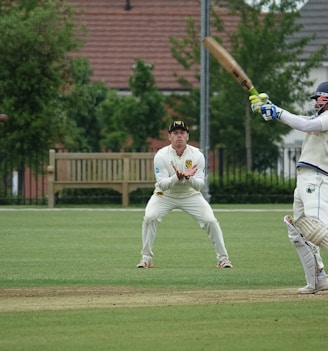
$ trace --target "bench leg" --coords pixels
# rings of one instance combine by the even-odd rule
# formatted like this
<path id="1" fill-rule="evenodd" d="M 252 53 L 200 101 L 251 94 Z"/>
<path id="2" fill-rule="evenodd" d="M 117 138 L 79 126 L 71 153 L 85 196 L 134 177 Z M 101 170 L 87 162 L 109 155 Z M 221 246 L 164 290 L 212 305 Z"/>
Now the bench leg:
<path id="1" fill-rule="evenodd" d="M 128 182 L 127 184 L 126 182 L 122 184 L 122 206 L 124 207 L 128 207 L 129 203 L 129 195 Z"/>
<path id="2" fill-rule="evenodd" d="M 54 203 L 55 203 L 54 199 L 54 195 L 52 191 L 51 193 L 49 190 L 48 195 L 48 208 L 54 208 Z"/>

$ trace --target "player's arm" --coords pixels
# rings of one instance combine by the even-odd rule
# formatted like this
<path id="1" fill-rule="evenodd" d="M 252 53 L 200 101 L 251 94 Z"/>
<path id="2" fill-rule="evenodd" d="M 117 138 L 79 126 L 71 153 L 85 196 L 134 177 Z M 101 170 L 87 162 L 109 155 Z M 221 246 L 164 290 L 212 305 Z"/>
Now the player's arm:
<path id="1" fill-rule="evenodd" d="M 156 185 L 163 191 L 167 190 L 171 188 L 179 182 L 179 179 L 175 171 L 171 165 L 172 171 L 169 169 L 164 158 L 157 154 L 154 158 L 154 169 L 156 181 Z"/>
<path id="2" fill-rule="evenodd" d="M 264 93 L 260 94 L 261 95 L 266 96 L 266 99 L 261 99 L 257 96 L 253 95 L 249 97 L 251 103 L 251 107 L 253 111 L 261 114 L 263 118 L 267 121 L 274 120 L 278 120 L 294 129 L 304 132 L 318 132 L 328 130 L 328 122 L 327 122 L 321 118 L 315 118 L 311 119 L 307 116 L 293 114 L 275 105 L 270 101 L 268 99 L 268 95 Z"/>
<path id="3" fill-rule="evenodd" d="M 324 123 L 327 125 L 325 127 L 323 122 L 322 124 L 322 119 L 318 117 L 313 119 L 309 119 L 309 118 L 305 116 L 297 115 L 291 113 L 285 110 L 284 109 L 280 117 L 280 121 L 294 129 L 305 132 L 318 132 L 322 131 L 327 130 L 328 126 L 328 123 Z"/>
<path id="4" fill-rule="evenodd" d="M 187 176 L 186 181 L 188 181 L 191 187 L 198 191 L 202 190 L 205 184 L 205 159 L 203 154 L 201 154 L 195 165 L 193 170 L 191 170 L 192 175 L 189 178 L 188 173 L 184 173 L 188 175 Z"/>

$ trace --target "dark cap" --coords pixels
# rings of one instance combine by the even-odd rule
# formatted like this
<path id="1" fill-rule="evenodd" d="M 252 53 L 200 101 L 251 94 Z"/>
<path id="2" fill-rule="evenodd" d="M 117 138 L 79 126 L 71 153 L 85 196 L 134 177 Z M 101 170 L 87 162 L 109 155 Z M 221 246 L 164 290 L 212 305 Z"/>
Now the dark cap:
<path id="1" fill-rule="evenodd" d="M 169 127 L 168 132 L 170 133 L 175 130 L 178 129 L 180 129 L 186 131 L 188 133 L 189 133 L 189 129 L 187 125 L 186 126 L 185 122 L 181 121 L 175 121 L 171 123 Z"/>

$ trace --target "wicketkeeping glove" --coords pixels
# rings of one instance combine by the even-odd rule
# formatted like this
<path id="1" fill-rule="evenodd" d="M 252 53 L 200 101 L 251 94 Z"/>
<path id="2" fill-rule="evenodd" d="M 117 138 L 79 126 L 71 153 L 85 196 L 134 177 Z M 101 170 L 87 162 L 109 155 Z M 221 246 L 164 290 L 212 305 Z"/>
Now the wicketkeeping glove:
<path id="1" fill-rule="evenodd" d="M 261 107 L 264 105 L 271 104 L 269 97 L 266 93 L 261 93 L 258 95 L 251 95 L 249 98 L 249 99 L 251 106 L 252 111 L 255 112 L 261 113 Z"/>

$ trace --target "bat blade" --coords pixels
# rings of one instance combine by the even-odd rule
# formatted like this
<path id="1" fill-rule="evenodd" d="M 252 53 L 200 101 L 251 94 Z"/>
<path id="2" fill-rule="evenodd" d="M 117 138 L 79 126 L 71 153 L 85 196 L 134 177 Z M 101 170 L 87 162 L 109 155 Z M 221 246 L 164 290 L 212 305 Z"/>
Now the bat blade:
<path id="1" fill-rule="evenodd" d="M 203 39 L 203 44 L 208 50 L 217 60 L 222 67 L 241 85 L 244 89 L 248 91 L 250 95 L 259 95 L 258 91 L 254 88 L 252 81 L 235 60 L 214 38 L 209 36 Z"/>

